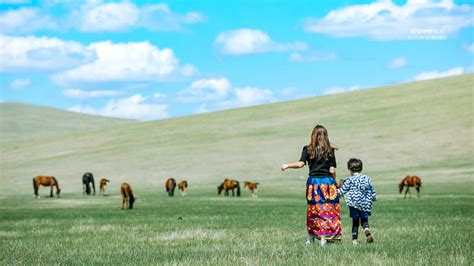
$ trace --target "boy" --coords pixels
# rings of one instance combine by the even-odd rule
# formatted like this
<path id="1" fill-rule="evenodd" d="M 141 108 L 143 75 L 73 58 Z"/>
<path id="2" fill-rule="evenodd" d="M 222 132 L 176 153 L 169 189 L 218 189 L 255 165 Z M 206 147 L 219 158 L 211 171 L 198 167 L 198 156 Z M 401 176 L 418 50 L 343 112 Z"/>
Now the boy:
<path id="1" fill-rule="evenodd" d="M 348 161 L 347 165 L 350 175 L 344 182 L 342 186 L 338 191 L 338 195 L 344 195 L 350 212 L 350 216 L 353 220 L 352 233 L 352 243 L 357 246 L 358 242 L 358 229 L 360 223 L 363 227 L 367 242 L 372 243 L 374 239 L 369 228 L 368 219 L 371 213 L 372 202 L 376 201 L 376 193 L 372 186 L 370 178 L 368 176 L 361 174 L 363 167 L 362 161 L 358 159 L 353 158 Z"/>

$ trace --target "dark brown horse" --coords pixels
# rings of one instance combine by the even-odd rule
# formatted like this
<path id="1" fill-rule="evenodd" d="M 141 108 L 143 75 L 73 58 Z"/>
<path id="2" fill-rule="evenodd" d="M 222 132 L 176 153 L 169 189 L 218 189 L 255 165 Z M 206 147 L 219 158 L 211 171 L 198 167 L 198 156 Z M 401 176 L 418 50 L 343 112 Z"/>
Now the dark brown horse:
<path id="1" fill-rule="evenodd" d="M 176 182 L 174 178 L 168 178 L 165 184 L 166 191 L 168 194 L 168 196 L 172 197 L 174 196 L 174 192 L 176 187 Z"/>
<path id="2" fill-rule="evenodd" d="M 122 209 L 124 209 L 124 205 L 127 205 L 128 210 L 133 208 L 133 205 L 136 199 L 136 197 L 134 197 L 131 187 L 128 183 L 122 183 L 121 186 L 122 204 Z"/>
<path id="3" fill-rule="evenodd" d="M 422 183 L 421 182 L 421 178 L 417 176 L 406 176 L 401 182 L 399 185 L 399 192 L 402 193 L 404 187 L 406 187 L 405 196 L 404 198 L 406 198 L 408 192 L 410 198 L 411 198 L 411 194 L 409 190 L 409 187 L 415 187 L 417 191 L 417 196 L 420 197 L 420 188 Z"/>
<path id="4" fill-rule="evenodd" d="M 240 197 L 240 185 L 238 181 L 236 180 L 229 179 L 225 179 L 223 183 L 217 187 L 218 191 L 218 195 L 220 195 L 223 190 L 225 190 L 224 194 L 225 196 L 229 196 L 229 190 L 233 191 L 232 192 L 232 196 L 235 196 L 234 191 L 234 189 L 237 189 L 237 197 Z"/>
<path id="5" fill-rule="evenodd" d="M 33 178 L 33 183 L 34 193 L 37 199 L 38 198 L 39 198 L 38 192 L 39 188 L 39 186 L 51 186 L 50 197 L 53 197 L 53 187 L 56 187 L 56 195 L 58 198 L 60 194 L 60 190 L 58 182 L 56 178 L 52 176 L 35 176 L 37 177 Z"/>
<path id="6" fill-rule="evenodd" d="M 247 187 L 248 187 L 248 188 L 251 192 L 251 196 L 253 197 L 257 197 L 257 185 L 259 185 L 259 183 L 255 183 L 246 181 L 245 183 L 244 181 L 244 188 Z"/>
<path id="7" fill-rule="evenodd" d="M 91 190 L 90 183 L 92 184 L 93 191 L 93 195 L 95 195 L 95 186 L 94 177 L 92 173 L 88 172 L 85 172 L 82 178 L 83 186 L 83 195 L 85 194 L 89 195 L 91 194 Z"/>
<path id="8" fill-rule="evenodd" d="M 108 182 L 111 182 L 107 179 L 103 178 L 101 178 L 99 182 L 100 190 L 99 194 L 105 195 L 105 187 L 106 187 Z"/>
<path id="9" fill-rule="evenodd" d="M 178 185 L 178 189 L 182 191 L 181 192 L 182 196 L 186 196 L 187 195 L 188 185 L 187 181 L 186 180 L 182 180 Z"/>

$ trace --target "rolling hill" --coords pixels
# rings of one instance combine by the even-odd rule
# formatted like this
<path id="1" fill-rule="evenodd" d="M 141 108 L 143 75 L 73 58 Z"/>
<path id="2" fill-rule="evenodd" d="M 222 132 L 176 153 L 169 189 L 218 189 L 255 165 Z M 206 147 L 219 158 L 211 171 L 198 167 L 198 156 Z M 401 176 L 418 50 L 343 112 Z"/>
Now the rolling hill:
<path id="1" fill-rule="evenodd" d="M 365 171 L 374 177 L 374 183 L 392 185 L 408 174 L 419 174 L 428 182 L 444 182 L 442 177 L 446 177 L 453 182 L 461 182 L 471 179 L 474 173 L 473 108 L 474 74 L 410 83 L 312 98 L 223 111 L 157 121 L 126 123 L 122 120 L 84 116 L 51 110 L 48 123 L 56 125 L 52 133 L 38 134 L 34 139 L 31 132 L 41 131 L 45 126 L 28 111 L 21 113 L 20 108 L 9 108 L 7 121 L 2 108 L 2 132 L 7 132 L 0 143 L 2 194 L 15 191 L 31 194 L 31 177 L 40 174 L 54 175 L 58 177 L 65 192 L 80 191 L 80 178 L 85 171 L 91 171 L 98 177 L 103 176 L 114 180 L 113 184 L 118 187 L 119 180 L 127 180 L 139 188 L 162 189 L 164 179 L 170 176 L 189 179 L 191 186 L 213 186 L 227 177 L 243 180 L 257 180 L 266 186 L 293 187 L 300 192 L 307 168 L 283 174 L 279 169 L 281 163 L 298 160 L 302 148 L 309 140 L 310 133 L 315 124 L 324 124 L 328 129 L 331 141 L 339 147 L 337 154 L 339 177 L 347 175 L 345 164 L 350 157 L 363 159 Z M 79 124 L 81 130 L 74 129 L 73 124 Z M 14 136 L 28 136 L 15 141 Z M 27 106 L 33 113 L 36 107 Z M 74 122 L 72 117 L 76 117 L 80 122 Z"/>
<path id="2" fill-rule="evenodd" d="M 109 125 L 128 123 L 132 122 L 133 120 L 109 118 L 82 114 L 78 113 L 59 110 L 50 108 L 10 102 L 2 102 L 0 105 L 0 142 L 6 142 L 15 141 L 48 136 L 49 135 L 59 135 L 79 130 L 97 128 Z"/>

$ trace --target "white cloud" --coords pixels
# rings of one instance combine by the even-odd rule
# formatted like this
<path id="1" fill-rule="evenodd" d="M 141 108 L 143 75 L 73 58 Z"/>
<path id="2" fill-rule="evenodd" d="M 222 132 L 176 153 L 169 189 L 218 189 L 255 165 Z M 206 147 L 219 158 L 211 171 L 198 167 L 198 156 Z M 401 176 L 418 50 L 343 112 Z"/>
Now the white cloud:
<path id="1" fill-rule="evenodd" d="M 217 79 L 201 79 L 193 82 L 189 87 L 178 92 L 178 100 L 182 102 L 202 102 L 215 101 L 220 100 L 226 97 L 231 90 L 231 85 L 229 81 L 225 78 L 219 78 Z"/>
<path id="2" fill-rule="evenodd" d="M 15 37 L 0 34 L 0 71 L 5 72 L 12 72 L 36 70 L 58 70 L 72 67 L 89 62 L 95 58 L 94 52 L 83 46 L 79 43 L 71 41 L 65 41 L 55 38 L 30 36 L 22 37 Z"/>
<path id="3" fill-rule="evenodd" d="M 238 88 L 234 88 L 232 91 L 231 97 L 227 98 L 226 100 L 220 101 L 211 106 L 212 109 L 219 110 L 249 106 L 268 103 L 274 102 L 277 100 L 273 93 L 270 89 L 265 89 L 254 87 L 247 86 L 247 87 Z"/>
<path id="4" fill-rule="evenodd" d="M 212 110 L 208 109 L 207 104 L 201 104 L 193 113 L 195 114 L 199 114 L 211 112 L 211 111 Z"/>
<path id="5" fill-rule="evenodd" d="M 335 53 L 317 54 L 308 53 L 304 54 L 298 52 L 294 52 L 292 53 L 291 53 L 288 59 L 291 62 L 295 62 L 306 63 L 319 61 L 324 60 L 334 60 L 338 57 Z"/>
<path id="6" fill-rule="evenodd" d="M 254 87 L 245 87 L 243 88 L 239 88 L 235 89 L 236 101 L 237 105 L 240 106 L 248 106 L 253 105 L 270 102 L 274 101 L 274 99 L 272 91 L 268 89 L 261 89 Z"/>
<path id="7" fill-rule="evenodd" d="M 85 113 L 95 115 L 114 117 L 143 120 L 149 120 L 160 119 L 169 117 L 167 110 L 168 106 L 163 104 L 156 104 L 149 102 L 149 99 L 139 94 L 137 94 L 127 98 L 115 99 L 110 100 L 104 107 L 99 108 L 95 108 L 87 105 L 83 106 L 79 105 L 69 108 L 70 111 Z"/>
<path id="8" fill-rule="evenodd" d="M 157 92 L 153 94 L 153 98 L 157 100 L 162 100 L 167 98 L 167 95 L 163 93 Z"/>
<path id="9" fill-rule="evenodd" d="M 422 72 L 414 76 L 414 80 L 417 81 L 433 79 L 441 78 L 458 75 L 461 75 L 465 73 L 463 68 L 461 67 L 456 67 L 445 71 L 432 71 Z"/>
<path id="10" fill-rule="evenodd" d="M 31 83 L 31 79 L 25 78 L 23 79 L 17 79 L 13 80 L 10 84 L 10 87 L 14 89 L 20 89 L 29 86 Z"/>
<path id="11" fill-rule="evenodd" d="M 77 67 L 54 75 L 53 79 L 56 83 L 61 84 L 88 82 L 121 82 L 125 81 L 134 82 L 161 82 L 176 79 L 183 77 L 183 71 L 186 72 L 180 65 L 172 50 L 168 48 L 160 49 L 147 41 L 141 42 L 117 43 L 113 43 L 109 41 L 91 43 L 88 48 L 96 53 L 97 57 L 95 61 Z M 194 68 L 186 64 L 185 69 Z"/>
<path id="12" fill-rule="evenodd" d="M 79 29 L 85 32 L 100 32 L 109 31 L 116 32 L 125 31 L 134 28 L 144 28 L 155 31 L 172 31 L 181 30 L 185 24 L 193 24 L 202 22 L 204 17 L 201 13 L 194 11 L 183 14 L 179 14 L 172 11 L 167 4 L 163 3 L 138 6 L 128 1 L 111 3 L 103 3 L 100 1 L 90 1 L 82 6 L 78 12 L 74 12 L 72 16 L 78 25 Z"/>
<path id="13" fill-rule="evenodd" d="M 407 63 L 405 58 L 401 57 L 400 58 L 396 58 L 391 61 L 387 66 L 388 68 L 392 69 L 396 69 L 403 68 Z"/>
<path id="14" fill-rule="evenodd" d="M 120 94 L 120 91 L 112 90 L 99 90 L 87 91 L 79 89 L 67 89 L 63 91 L 63 95 L 68 98 L 79 99 L 99 98 L 103 97 L 107 97 L 116 96 Z"/>
<path id="15" fill-rule="evenodd" d="M 145 29 L 153 31 L 173 31 L 182 30 L 184 25 L 200 23 L 205 19 L 201 13 L 194 11 L 182 14 L 174 12 L 164 3 L 139 6 L 130 1 L 112 2 L 106 2 L 94 0 L 90 0 L 83 3 L 71 1 L 65 5 L 62 1 L 52 2 L 45 2 L 41 8 L 36 8 L 24 7 L 10 10 L 0 13 L 0 31 L 4 33 L 16 34 L 27 33 L 31 33 L 40 30 L 51 30 L 62 31 L 74 28 L 84 32 L 121 32 L 133 29 Z M 61 17 L 53 15 L 53 9 L 58 5 L 62 5 L 61 8 L 66 8 L 66 14 Z"/>
<path id="16" fill-rule="evenodd" d="M 359 90 L 360 88 L 360 86 L 358 85 L 355 86 L 347 87 L 336 86 L 328 88 L 323 91 L 323 95 L 327 95 L 334 94 L 343 93 L 345 92 Z"/>
<path id="17" fill-rule="evenodd" d="M 0 0 L 0 4 L 22 4 L 31 3 L 31 0 Z"/>
<path id="18" fill-rule="evenodd" d="M 305 31 L 325 34 L 336 37 L 365 37 L 378 40 L 407 39 L 413 29 L 424 29 L 441 30 L 447 34 L 456 32 L 460 29 L 472 25 L 474 20 L 472 15 L 474 11 L 470 5 L 457 5 L 451 0 L 443 0 L 439 1 L 431 0 L 408 0 L 405 5 L 397 5 L 390 0 L 386 0 L 367 4 L 353 5 L 331 11 L 324 18 L 318 19 L 308 19 L 305 27 Z"/>
<path id="19" fill-rule="evenodd" d="M 119 3 L 112 3 L 94 4 L 88 3 L 83 6 L 78 14 L 81 14 L 80 19 L 81 24 L 79 25 L 80 31 L 90 32 L 113 31 L 117 31 L 126 30 L 134 26 L 134 24 L 138 21 L 140 14 L 140 9 L 133 4 L 128 2 L 123 2 Z"/>
<path id="20" fill-rule="evenodd" d="M 226 31 L 219 34 L 215 41 L 216 45 L 220 46 L 220 51 L 225 54 L 234 55 L 242 55 L 256 53 L 287 51 L 307 50 L 307 46 L 304 42 L 281 43 L 273 41 L 268 34 L 258 29 L 239 29 L 237 30 Z"/>
<path id="21" fill-rule="evenodd" d="M 57 29 L 58 27 L 57 22 L 52 18 L 41 10 L 37 8 L 21 8 L 17 9 L 9 10 L 0 14 L 0 31 L 4 33 L 16 34 L 29 33 L 39 30 L 44 29 Z"/>
<path id="22" fill-rule="evenodd" d="M 470 43 L 472 44 L 467 44 L 463 45 L 463 48 L 467 51 L 471 53 L 474 53 L 474 43 Z"/>

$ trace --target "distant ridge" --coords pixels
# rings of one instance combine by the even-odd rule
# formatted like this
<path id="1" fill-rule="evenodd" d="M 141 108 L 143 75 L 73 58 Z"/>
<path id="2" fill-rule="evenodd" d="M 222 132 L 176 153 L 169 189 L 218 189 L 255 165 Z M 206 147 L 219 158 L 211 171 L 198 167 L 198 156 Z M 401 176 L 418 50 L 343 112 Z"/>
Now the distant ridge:
<path id="1" fill-rule="evenodd" d="M 45 107 L 19 103 L 11 102 L 0 102 L 0 142 L 23 140 L 51 135 L 59 135 L 79 130 L 99 128 L 106 126 L 135 122 L 132 120 L 95 116 Z"/>

